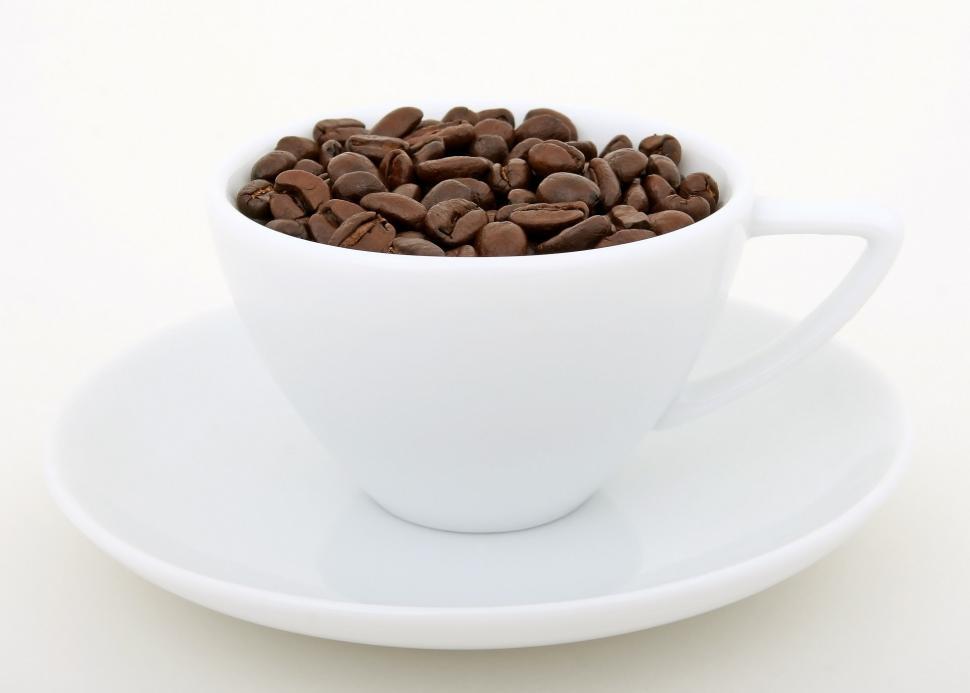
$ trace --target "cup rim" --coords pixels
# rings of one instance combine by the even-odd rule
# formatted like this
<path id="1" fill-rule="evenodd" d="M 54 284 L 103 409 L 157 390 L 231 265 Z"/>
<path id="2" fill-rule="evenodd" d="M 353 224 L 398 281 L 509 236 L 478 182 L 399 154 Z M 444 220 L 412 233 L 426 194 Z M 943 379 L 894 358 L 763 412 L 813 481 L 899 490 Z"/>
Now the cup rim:
<path id="1" fill-rule="evenodd" d="M 418 267 L 423 271 L 439 268 L 450 272 L 456 266 L 466 271 L 473 267 L 529 269 L 546 269 L 579 263 L 607 262 L 620 258 L 660 252 L 718 232 L 727 233 L 747 216 L 753 203 L 753 194 L 747 167 L 730 151 L 703 135 L 625 109 L 608 109 L 553 104 L 552 106 L 580 122 L 602 116 L 643 121 L 643 131 L 668 132 L 675 135 L 686 151 L 702 153 L 721 168 L 730 184 L 730 196 L 715 212 L 691 225 L 688 232 L 667 233 L 647 240 L 587 251 L 500 257 L 478 257 L 460 262 L 442 262 L 440 257 L 368 252 L 313 242 L 279 233 L 268 233 L 265 226 L 241 213 L 235 205 L 236 191 L 231 188 L 231 180 L 244 165 L 249 165 L 276 140 L 287 134 L 310 132 L 318 118 L 290 123 L 287 127 L 264 130 L 264 134 L 252 137 L 242 146 L 237 146 L 220 159 L 211 178 L 207 198 L 209 213 L 215 229 L 232 227 L 233 232 L 261 236 L 260 243 L 275 244 L 280 251 L 287 245 L 309 256 L 315 253 L 323 260 L 351 261 L 355 264 L 372 264 L 388 268 Z M 384 113 L 401 105 L 360 102 L 357 107 L 358 112 Z M 507 105 L 518 117 L 533 107 L 514 102 Z M 451 107 L 433 103 L 425 106 L 429 112 L 445 111 Z"/>

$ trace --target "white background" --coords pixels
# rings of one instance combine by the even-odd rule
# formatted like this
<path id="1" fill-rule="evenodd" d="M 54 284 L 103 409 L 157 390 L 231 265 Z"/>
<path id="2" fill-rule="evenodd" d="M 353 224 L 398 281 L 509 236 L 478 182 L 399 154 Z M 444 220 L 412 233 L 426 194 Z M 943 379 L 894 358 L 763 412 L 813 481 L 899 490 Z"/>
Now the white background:
<path id="1" fill-rule="evenodd" d="M 970 23 L 962 2 L 870 3 L 641 2 L 618 5 L 602 1 L 570 7 L 565 2 L 387 3 L 3 3 L 0 9 L 0 187 L 4 200 L 0 273 L 0 691 L 407 691 L 586 690 L 739 691 L 964 691 L 970 689 L 966 623 L 970 615 L 970 445 L 967 435 L 970 404 Z M 329 101 L 417 102 L 526 99 L 538 105 L 580 99 L 643 113 L 711 135 L 747 160 L 764 195 L 877 200 L 903 216 L 908 236 L 902 256 L 883 288 L 842 334 L 891 375 L 905 394 L 918 434 L 913 464 L 896 495 L 853 540 L 814 567 L 765 593 L 712 613 L 655 630 L 593 642 L 529 650 L 461 653 L 392 650 L 315 640 L 239 622 L 182 601 L 136 578 L 94 549 L 55 509 L 44 488 L 40 461 L 49 424 L 67 392 L 91 369 L 159 328 L 228 301 L 207 235 L 201 188 L 214 158 L 235 143 L 284 122 L 331 115 Z M 750 243 L 734 293 L 795 315 L 803 313 L 836 282 L 858 249 L 850 240 L 784 238 Z"/>

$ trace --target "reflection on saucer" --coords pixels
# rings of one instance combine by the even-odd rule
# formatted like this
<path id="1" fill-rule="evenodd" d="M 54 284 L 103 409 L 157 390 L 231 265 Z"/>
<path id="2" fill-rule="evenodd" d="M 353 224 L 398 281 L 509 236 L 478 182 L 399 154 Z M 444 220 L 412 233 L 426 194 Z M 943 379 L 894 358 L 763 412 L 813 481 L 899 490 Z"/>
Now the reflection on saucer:
<path id="1" fill-rule="evenodd" d="M 326 586 L 349 600 L 378 604 L 420 606 L 486 606 L 524 604 L 574 599 L 615 592 L 637 575 L 641 561 L 639 543 L 628 522 L 608 499 L 597 495 L 569 516 L 544 526 L 523 531 L 495 534 L 460 534 L 420 527 L 394 517 L 361 494 L 334 523 L 323 543 L 319 565 Z"/>

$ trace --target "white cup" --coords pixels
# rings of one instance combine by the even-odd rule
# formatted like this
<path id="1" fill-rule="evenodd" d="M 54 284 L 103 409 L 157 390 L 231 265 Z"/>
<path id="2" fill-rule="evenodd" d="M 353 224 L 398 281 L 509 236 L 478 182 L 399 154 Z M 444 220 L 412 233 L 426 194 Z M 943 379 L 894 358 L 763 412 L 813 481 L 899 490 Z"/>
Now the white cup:
<path id="1" fill-rule="evenodd" d="M 522 529 L 560 518 L 587 500 L 620 465 L 630 460 L 647 431 L 693 419 L 758 386 L 824 343 L 862 306 L 890 268 L 902 240 L 899 226 L 885 211 L 868 207 L 755 199 L 747 172 L 730 155 L 702 138 L 639 117 L 581 108 L 563 108 L 579 124 L 581 137 L 601 145 L 618 132 L 635 137 L 670 131 L 683 142 L 683 171 L 708 171 L 719 183 L 722 203 L 716 213 L 684 229 L 645 241 L 591 251 L 539 256 L 461 259 L 376 254 L 308 242 L 268 230 L 235 210 L 235 192 L 248 180 L 251 164 L 283 134 L 310 133 L 312 122 L 267 136 L 233 156 L 216 174 L 209 201 L 211 222 L 223 269 L 240 314 L 270 373 L 324 447 L 375 501 L 395 515 L 421 525 L 455 531 L 484 532 Z M 789 333 L 731 371 L 688 383 L 689 373 L 723 305 L 746 239 L 772 234 L 860 235 L 868 247 L 844 280 L 821 305 Z M 334 111 L 373 122 L 391 107 Z"/>

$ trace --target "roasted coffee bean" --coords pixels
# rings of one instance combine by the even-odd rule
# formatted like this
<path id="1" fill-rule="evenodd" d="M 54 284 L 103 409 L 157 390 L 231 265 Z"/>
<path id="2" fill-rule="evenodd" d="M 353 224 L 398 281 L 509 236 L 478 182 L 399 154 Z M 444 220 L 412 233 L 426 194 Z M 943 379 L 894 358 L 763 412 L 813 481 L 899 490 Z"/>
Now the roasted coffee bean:
<path id="1" fill-rule="evenodd" d="M 446 150 L 443 140 L 437 138 L 429 141 L 419 149 L 413 152 L 413 161 L 417 164 L 432 160 L 439 159 L 445 156 Z"/>
<path id="2" fill-rule="evenodd" d="M 306 171 L 314 175 L 319 176 L 326 173 L 325 168 L 317 160 L 311 159 L 301 159 L 295 164 L 294 169 Z"/>
<path id="3" fill-rule="evenodd" d="M 511 212 L 509 220 L 519 225 L 530 235 L 541 237 L 548 237 L 570 226 L 577 224 L 588 216 L 588 207 L 584 202 L 574 202 L 548 203 L 537 203 L 525 205 Z"/>
<path id="4" fill-rule="evenodd" d="M 532 171 L 540 177 L 544 177 L 557 172 L 581 173 L 585 164 L 585 159 L 582 153 L 576 148 L 559 141 L 552 140 L 535 144 L 528 152 L 527 160 Z"/>
<path id="5" fill-rule="evenodd" d="M 377 135 L 396 138 L 402 138 L 409 134 L 416 128 L 423 117 L 423 113 L 420 109 L 413 107 L 401 107 L 391 111 L 381 118 L 371 129 L 372 134 Z"/>
<path id="6" fill-rule="evenodd" d="M 493 191 L 485 181 L 472 178 L 461 177 L 454 180 L 468 187 L 472 193 L 472 201 L 485 210 L 494 209 L 496 201 Z"/>
<path id="7" fill-rule="evenodd" d="M 304 217 L 307 213 L 302 206 L 292 197 L 284 193 L 274 193 L 270 198 L 270 210 L 274 219 L 298 219 Z"/>
<path id="8" fill-rule="evenodd" d="M 376 135 L 353 135 L 347 139 L 345 146 L 346 150 L 364 155 L 373 161 L 379 163 L 388 152 L 398 150 L 404 150 L 408 147 L 403 139 Z"/>
<path id="9" fill-rule="evenodd" d="M 427 210 L 439 203 L 451 199 L 461 199 L 477 203 L 475 199 L 476 196 L 469 186 L 462 182 L 455 179 L 447 179 L 433 186 L 421 200 L 422 204 Z"/>
<path id="10" fill-rule="evenodd" d="M 535 193 L 527 189 L 521 188 L 518 188 L 508 191 L 507 198 L 510 204 L 520 203 L 525 204 L 530 204 L 536 202 L 537 200 Z"/>
<path id="11" fill-rule="evenodd" d="M 584 158 L 587 162 L 597 157 L 597 152 L 595 144 L 591 141 L 586 140 L 582 141 L 577 141 L 573 140 L 565 143 L 576 148 L 583 154 Z"/>
<path id="12" fill-rule="evenodd" d="M 307 228 L 304 224 L 299 221 L 288 219 L 276 219 L 269 221 L 266 225 L 267 227 L 284 234 L 306 240 L 310 239 Z"/>
<path id="13" fill-rule="evenodd" d="M 494 163 L 485 181 L 493 191 L 496 196 L 505 196 L 510 192 L 511 188 L 506 177 L 507 171 L 502 164 Z"/>
<path id="14" fill-rule="evenodd" d="M 621 184 L 626 184 L 644 173 L 648 160 L 646 155 L 634 149 L 628 148 L 624 148 L 611 151 L 603 157 L 615 172 Z"/>
<path id="15" fill-rule="evenodd" d="M 594 207 L 600 200 L 600 190 L 596 183 L 585 177 L 575 173 L 557 172 L 546 177 L 538 186 L 536 190 L 536 196 L 539 202 L 550 203 L 561 203 L 573 201 L 580 201 L 590 208 Z"/>
<path id="16" fill-rule="evenodd" d="M 622 199 L 622 203 L 633 207 L 639 211 L 647 211 L 649 207 L 649 202 L 647 194 L 640 180 L 635 178 L 629 185 L 623 195 Z"/>
<path id="17" fill-rule="evenodd" d="M 297 157 L 288 151 L 278 150 L 274 150 L 264 155 L 257 160 L 251 171 L 251 178 L 273 181 L 279 173 L 293 168 L 298 161 Z"/>
<path id="18" fill-rule="evenodd" d="M 688 214 L 694 221 L 698 221 L 710 215 L 710 207 L 705 199 L 699 196 L 685 198 L 676 193 L 659 199 L 657 203 L 651 206 L 651 212 L 672 211 L 679 211 Z"/>
<path id="19" fill-rule="evenodd" d="M 567 139 L 575 141 L 578 137 L 578 133 L 575 125 L 569 117 L 560 112 L 550 108 L 537 108 L 528 111 L 525 117 L 526 120 L 535 116 L 546 115 L 554 117 L 560 120 L 566 127 L 569 135 Z"/>
<path id="20" fill-rule="evenodd" d="M 336 246 L 374 252 L 388 252 L 395 235 L 395 228 L 374 212 L 364 212 L 351 216 L 339 226 L 331 237 L 331 244 Z"/>
<path id="21" fill-rule="evenodd" d="M 498 209 L 496 213 L 494 221 L 507 221 L 515 210 L 526 207 L 532 203 L 511 203 Z"/>
<path id="22" fill-rule="evenodd" d="M 345 174 L 334 180 L 332 193 L 343 199 L 356 202 L 366 195 L 375 192 L 386 192 L 386 187 L 375 174 L 364 171 L 353 171 Z"/>
<path id="23" fill-rule="evenodd" d="M 310 233 L 316 242 L 329 244 L 334 231 L 346 220 L 355 215 L 366 211 L 357 204 L 344 200 L 332 199 L 322 205 L 319 210 L 308 218 L 308 225 Z"/>
<path id="24" fill-rule="evenodd" d="M 344 152 L 342 144 L 336 140 L 327 140 L 321 144 L 318 160 L 325 169 L 333 158 Z"/>
<path id="25" fill-rule="evenodd" d="M 436 183 L 448 178 L 465 177 L 482 178 L 486 176 L 491 168 L 492 162 L 482 157 L 466 156 L 450 156 L 425 162 L 416 164 L 416 172 L 418 179 L 425 183 Z"/>
<path id="26" fill-rule="evenodd" d="M 485 158 L 497 163 L 504 163 L 508 155 L 508 146 L 503 138 L 497 135 L 489 135 L 479 135 L 470 146 L 469 151 L 471 155 Z"/>
<path id="27" fill-rule="evenodd" d="M 453 121 L 465 121 L 473 125 L 477 123 L 479 119 L 478 113 L 464 106 L 455 106 L 448 111 L 443 117 L 442 120 L 446 122 Z"/>
<path id="28" fill-rule="evenodd" d="M 638 241 L 644 240 L 655 237 L 656 234 L 652 231 L 639 228 L 621 229 L 600 241 L 595 247 L 602 248 Z"/>
<path id="29" fill-rule="evenodd" d="M 427 235 L 420 231 L 412 230 L 408 230 L 397 233 L 396 238 L 415 238 L 419 239 L 430 240 Z"/>
<path id="30" fill-rule="evenodd" d="M 503 108 L 491 108 L 478 111 L 479 122 L 486 119 L 495 119 L 505 121 L 514 128 L 515 124 L 515 118 L 513 114 L 509 109 Z"/>
<path id="31" fill-rule="evenodd" d="M 676 194 L 674 188 L 662 177 L 656 174 L 649 174 L 643 178 L 643 185 L 649 200 L 651 207 L 659 203 L 660 200 L 670 195 Z"/>
<path id="32" fill-rule="evenodd" d="M 463 245 L 449 250 L 445 252 L 445 256 L 458 257 L 476 257 L 477 254 L 473 246 L 469 245 Z"/>
<path id="33" fill-rule="evenodd" d="M 486 224 L 482 229 L 475 240 L 475 249 L 478 256 L 487 257 L 510 256 L 517 256 L 526 255 L 528 248 L 528 241 L 524 230 L 515 223 L 506 221 L 499 221 Z"/>
<path id="34" fill-rule="evenodd" d="M 522 159 L 510 158 L 502 168 L 502 176 L 508 183 L 510 189 L 521 188 L 527 188 L 531 179 L 531 170 L 527 162 Z"/>
<path id="35" fill-rule="evenodd" d="M 609 213 L 610 218 L 617 229 L 629 229 L 633 228 L 646 229 L 650 229 L 650 226 L 647 215 L 628 205 L 617 205 L 612 208 Z"/>
<path id="36" fill-rule="evenodd" d="M 344 152 L 332 158 L 327 167 L 327 173 L 334 182 L 344 174 L 356 171 L 362 171 L 378 176 L 378 169 L 368 158 L 358 153 L 352 152 Z"/>
<path id="37" fill-rule="evenodd" d="M 420 200 L 422 196 L 422 189 L 418 184 L 412 183 L 406 183 L 393 189 L 392 192 L 406 196 L 416 200 Z"/>
<path id="38" fill-rule="evenodd" d="M 516 140 L 521 141 L 533 137 L 543 140 L 555 139 L 564 141 L 576 139 L 565 122 L 556 116 L 545 114 L 540 114 L 525 119 L 515 131 Z"/>
<path id="39" fill-rule="evenodd" d="M 671 159 L 676 165 L 680 164 L 682 152 L 680 143 L 674 136 L 667 134 L 656 134 L 644 138 L 639 144 L 639 150 L 646 155 L 661 154 Z"/>
<path id="40" fill-rule="evenodd" d="M 630 138 L 624 134 L 618 134 L 609 141 L 600 152 L 600 157 L 603 158 L 611 152 L 621 149 L 633 148 L 633 144 Z"/>
<path id="41" fill-rule="evenodd" d="M 664 178 L 671 186 L 676 187 L 681 184 L 681 174 L 677 165 L 670 158 L 660 154 L 649 155 L 646 170 L 646 174 L 657 174 Z"/>
<path id="42" fill-rule="evenodd" d="M 614 229 L 609 219 L 605 216 L 597 215 L 588 218 L 571 227 L 566 228 L 551 238 L 537 245 L 537 253 L 570 252 L 588 249 L 592 248 L 603 239 L 613 233 Z"/>
<path id="43" fill-rule="evenodd" d="M 677 230 L 694 223 L 693 217 L 684 212 L 673 210 L 666 210 L 647 215 L 647 219 L 650 229 L 659 235 Z"/>
<path id="44" fill-rule="evenodd" d="M 429 240 L 417 238 L 403 237 L 399 235 L 392 241 L 391 252 L 406 255 L 429 256 L 437 256 L 442 257 L 446 254 L 442 248 Z"/>
<path id="45" fill-rule="evenodd" d="M 343 145 L 347 138 L 356 134 L 365 134 L 366 130 L 364 123 L 356 119 L 350 118 L 338 118 L 334 119 L 325 119 L 317 122 L 313 131 L 313 137 L 319 144 L 332 139 Z"/>
<path id="46" fill-rule="evenodd" d="M 480 120 L 474 125 L 474 130 L 476 137 L 480 137 L 484 135 L 493 135 L 501 137 L 510 148 L 514 142 L 514 128 L 506 121 L 493 118 L 488 119 Z"/>
<path id="47" fill-rule="evenodd" d="M 421 203 L 409 197 L 391 192 L 378 192 L 365 195 L 360 201 L 360 205 L 368 210 L 375 211 L 396 225 L 406 228 L 422 226 L 427 211 Z"/>
<path id="48" fill-rule="evenodd" d="M 591 180 L 599 187 L 601 205 L 607 209 L 612 207 L 618 203 L 622 192 L 621 184 L 612 168 L 603 158 L 597 157 L 590 161 L 587 173 Z"/>
<path id="49" fill-rule="evenodd" d="M 460 199 L 451 199 L 439 203 L 430 208 L 425 219 L 425 228 L 432 239 L 449 246 L 461 245 L 469 242 L 487 222 L 487 214 L 472 201 Z"/>
<path id="50" fill-rule="evenodd" d="M 682 196 L 687 197 L 698 196 L 703 198 L 707 201 L 712 212 L 716 209 L 719 201 L 719 191 L 717 183 L 709 174 L 701 172 L 696 172 L 685 176 L 679 186 L 678 191 Z"/>
<path id="51" fill-rule="evenodd" d="M 414 162 L 406 151 L 395 149 L 386 153 L 380 163 L 379 174 L 387 187 L 393 189 L 414 181 Z"/>
<path id="52" fill-rule="evenodd" d="M 309 138 L 297 136 L 285 136 L 279 140 L 275 148 L 277 150 L 287 151 L 293 154 L 298 160 L 303 159 L 315 159 L 319 156 L 320 150 L 319 144 L 314 140 Z"/>
<path id="53" fill-rule="evenodd" d="M 246 216 L 258 220 L 271 218 L 270 199 L 274 193 L 273 184 L 263 179 L 255 179 L 245 184 L 237 194 L 236 201 L 238 209 Z"/>
<path id="54" fill-rule="evenodd" d="M 531 147 L 542 142 L 542 139 L 535 137 L 530 137 L 519 142 L 510 149 L 508 157 L 509 159 L 518 158 L 525 160 Z"/>
<path id="55" fill-rule="evenodd" d="M 330 188 L 327 182 L 321 179 L 318 175 L 302 170 L 293 169 L 282 173 L 278 175 L 275 184 L 277 190 L 288 194 L 299 202 L 307 213 L 311 213 L 317 210 L 322 204 L 330 199 L 331 195 Z"/>
<path id="56" fill-rule="evenodd" d="M 419 128 L 413 132 L 405 139 L 412 152 L 416 151 L 434 139 L 441 139 L 446 149 L 452 151 L 462 149 L 471 144 L 475 137 L 474 127 L 469 122 L 444 122 L 435 125 Z"/>
<path id="57" fill-rule="evenodd" d="M 434 125 L 440 125 L 442 121 L 439 119 L 425 118 L 419 122 L 414 131 Z"/>

